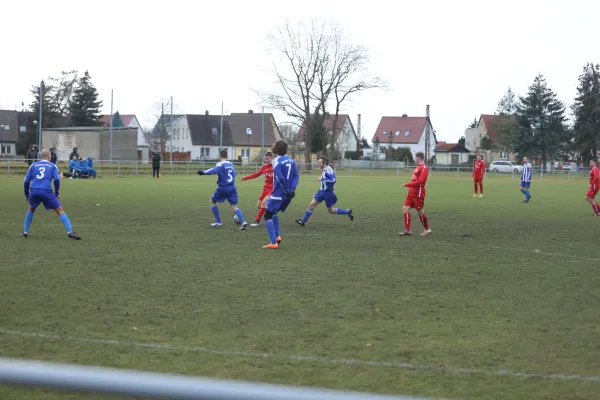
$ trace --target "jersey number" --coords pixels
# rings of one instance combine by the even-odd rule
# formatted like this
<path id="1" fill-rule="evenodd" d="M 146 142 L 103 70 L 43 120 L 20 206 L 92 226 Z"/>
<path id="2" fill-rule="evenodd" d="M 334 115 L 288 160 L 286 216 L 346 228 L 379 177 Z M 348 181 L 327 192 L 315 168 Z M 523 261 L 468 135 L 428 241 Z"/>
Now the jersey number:
<path id="1" fill-rule="evenodd" d="M 291 172 L 291 164 L 286 164 L 287 170 L 288 170 L 287 173 L 287 178 L 285 178 L 289 180 Z"/>
<path id="2" fill-rule="evenodd" d="M 233 181 L 232 170 L 228 170 L 228 180 L 226 181 L 231 182 Z"/>
<path id="3" fill-rule="evenodd" d="M 39 174 L 37 175 L 36 176 L 37 179 L 43 179 L 44 177 L 45 172 L 46 168 L 44 167 L 40 167 L 39 170 Z"/>

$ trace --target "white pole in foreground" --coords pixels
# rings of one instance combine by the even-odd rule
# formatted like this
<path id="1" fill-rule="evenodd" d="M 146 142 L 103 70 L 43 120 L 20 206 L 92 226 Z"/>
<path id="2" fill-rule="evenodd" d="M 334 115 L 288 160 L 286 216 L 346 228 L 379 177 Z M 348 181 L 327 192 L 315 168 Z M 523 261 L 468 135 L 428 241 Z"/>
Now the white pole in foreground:
<path id="1" fill-rule="evenodd" d="M 0 358 L 0 383 L 13 385 L 52 389 L 135 397 L 141 397 L 157 399 L 188 400 L 206 399 L 239 400 L 357 400 L 420 400 L 415 398 L 375 395 L 364 393 L 337 391 L 327 389 L 305 388 L 266 384 L 190 377 L 186 376 L 97 367 L 53 363 L 6 358 Z"/>

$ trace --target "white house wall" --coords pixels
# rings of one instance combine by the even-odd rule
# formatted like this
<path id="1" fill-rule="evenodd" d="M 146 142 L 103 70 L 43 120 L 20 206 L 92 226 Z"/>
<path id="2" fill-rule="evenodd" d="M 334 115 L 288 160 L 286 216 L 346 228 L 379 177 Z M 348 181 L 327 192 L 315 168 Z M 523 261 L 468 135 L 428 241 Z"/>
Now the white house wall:
<path id="1" fill-rule="evenodd" d="M 203 145 L 205 146 L 192 146 L 191 153 L 191 160 L 214 160 L 219 159 L 219 152 L 220 146 L 209 146 Z M 223 147 L 227 150 L 230 160 L 232 159 L 232 155 L 234 155 L 234 147 Z M 208 156 L 201 156 L 202 152 L 202 149 L 208 149 Z"/>
<path id="2" fill-rule="evenodd" d="M 338 143 L 337 148 L 340 152 L 343 159 L 346 151 L 356 151 L 358 144 L 358 140 L 354 131 L 351 123 L 349 118 L 346 119 L 342 132 L 337 139 Z"/>

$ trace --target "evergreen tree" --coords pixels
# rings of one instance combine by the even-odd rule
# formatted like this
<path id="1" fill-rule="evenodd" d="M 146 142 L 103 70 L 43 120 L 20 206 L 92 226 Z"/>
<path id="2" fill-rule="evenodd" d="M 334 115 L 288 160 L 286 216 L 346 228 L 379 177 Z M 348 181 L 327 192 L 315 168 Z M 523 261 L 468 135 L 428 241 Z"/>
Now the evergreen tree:
<path id="1" fill-rule="evenodd" d="M 40 102 L 40 85 L 42 89 L 42 129 L 58 127 L 60 122 L 60 116 L 56 110 L 56 106 L 53 100 L 52 93 L 54 88 L 43 81 L 38 85 L 32 86 L 30 90 L 34 98 L 33 102 L 30 105 L 30 109 L 34 114 L 26 121 L 26 133 L 20 136 L 15 148 L 17 154 L 24 155 L 28 152 L 32 145 L 37 144 L 39 124 Z"/>
<path id="2" fill-rule="evenodd" d="M 69 106 L 71 117 L 71 126 L 77 127 L 80 126 L 99 126 L 103 124 L 99 121 L 100 115 L 100 109 L 102 105 L 102 101 L 98 101 L 98 92 L 91 82 L 91 78 L 87 70 L 82 78 L 79 79 L 77 88 L 75 89 L 74 94 Z"/>
<path id="3" fill-rule="evenodd" d="M 496 111 L 497 117 L 494 122 L 495 131 L 498 137 L 497 141 L 493 146 L 496 150 L 505 151 L 508 153 L 514 151 L 514 143 L 518 128 L 516 115 L 517 109 L 517 97 L 510 87 L 499 102 Z"/>
<path id="4" fill-rule="evenodd" d="M 477 128 L 478 124 L 477 118 L 475 116 L 474 119 L 472 123 L 467 127 L 469 128 Z"/>
<path id="5" fill-rule="evenodd" d="M 516 105 L 517 121 L 517 127 L 514 142 L 514 149 L 518 154 L 541 158 L 542 162 L 566 156 L 570 138 L 570 133 L 566 125 L 565 107 L 548 85 L 543 75 L 539 74 L 534 80 L 525 97 L 519 97 L 519 101 Z"/>
<path id="6" fill-rule="evenodd" d="M 589 162 L 590 158 L 595 158 L 600 147 L 600 65 L 589 63 L 584 67 L 583 72 L 579 77 L 579 84 L 577 88 L 577 94 L 572 109 L 574 116 L 574 122 L 573 129 L 574 137 L 573 150 L 580 154 L 585 162 Z"/>

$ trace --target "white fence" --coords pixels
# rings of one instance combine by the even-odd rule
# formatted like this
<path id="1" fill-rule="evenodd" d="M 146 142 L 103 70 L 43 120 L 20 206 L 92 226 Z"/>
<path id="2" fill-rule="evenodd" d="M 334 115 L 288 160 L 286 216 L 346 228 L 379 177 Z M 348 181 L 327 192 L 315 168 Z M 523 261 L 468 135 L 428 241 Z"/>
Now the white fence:
<path id="1" fill-rule="evenodd" d="M 422 398 L 389 396 L 311 388 L 304 388 L 288 386 L 221 380 L 127 370 L 78 365 L 62 364 L 6 358 L 0 358 L 0 384 L 56 390 L 68 390 L 83 393 L 95 393 L 117 396 L 140 397 L 156 399 L 189 400 L 207 399 L 238 400 L 358 400 L 427 400 Z"/>

